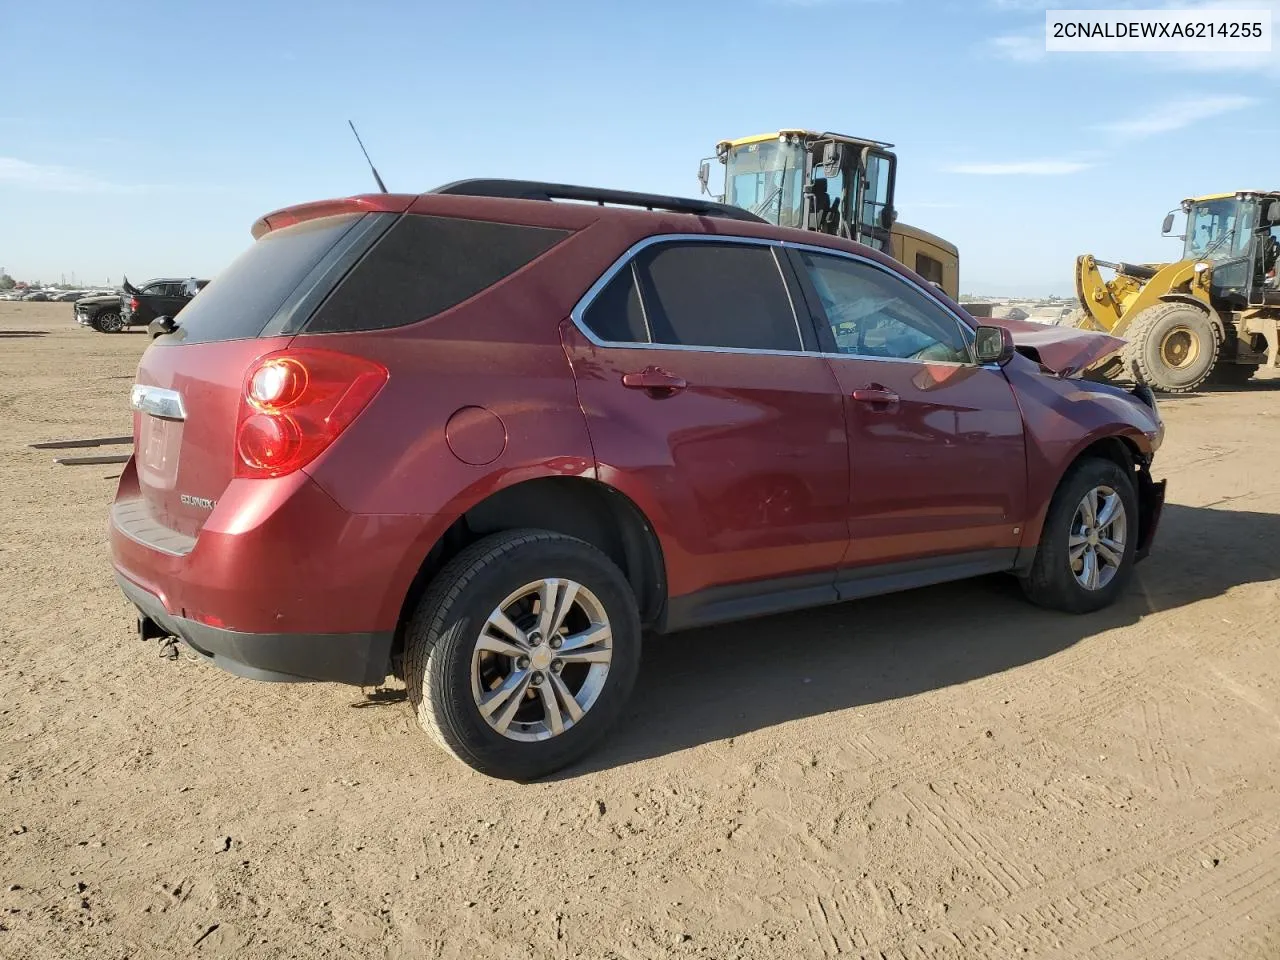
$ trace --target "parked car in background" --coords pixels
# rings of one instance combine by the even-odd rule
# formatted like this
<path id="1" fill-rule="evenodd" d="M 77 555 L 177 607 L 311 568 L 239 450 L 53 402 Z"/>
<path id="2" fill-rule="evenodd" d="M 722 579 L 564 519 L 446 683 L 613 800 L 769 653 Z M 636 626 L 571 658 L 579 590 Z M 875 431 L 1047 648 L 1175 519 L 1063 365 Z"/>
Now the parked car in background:
<path id="1" fill-rule="evenodd" d="M 44 291 L 33 291 L 24 295 L 22 299 L 27 302 L 48 302 L 50 298 L 49 294 Z"/>
<path id="2" fill-rule="evenodd" d="M 79 324 L 88 326 L 100 332 L 113 333 L 121 332 L 125 326 L 122 313 L 123 299 L 119 293 L 88 295 L 74 302 L 73 316 Z"/>
<path id="3" fill-rule="evenodd" d="M 707 201 L 523 182 L 463 181 L 420 196 L 381 194 L 307 204 L 267 215 L 254 225 L 255 242 L 143 354 L 131 393 L 135 440 L 109 518 L 115 579 L 138 611 L 140 636 L 178 639 L 219 667 L 250 678 L 380 684 L 390 671 L 403 678 L 419 724 L 458 759 L 490 775 L 528 780 L 580 758 L 621 715 L 639 670 L 642 631 L 669 632 L 1002 571 L 1017 577 L 1031 602 L 1081 614 L 1112 604 L 1152 544 L 1165 493 L 1150 469 L 1165 432 L 1152 392 L 1087 381 L 1076 374 L 1124 345 L 1106 334 L 1007 321 L 982 326 L 927 280 L 873 249 L 833 236 L 772 226 L 741 209 Z"/>
<path id="4" fill-rule="evenodd" d="M 64 291 L 53 296 L 52 300 L 56 302 L 73 302 L 87 295 L 85 291 Z"/>
<path id="5" fill-rule="evenodd" d="M 125 326 L 147 326 L 161 316 L 175 317 L 182 311 L 198 291 L 208 284 L 208 280 L 197 280 L 193 278 L 164 278 L 150 280 L 140 288 L 136 288 L 125 278 L 123 284 L 124 296 L 122 318 Z"/>

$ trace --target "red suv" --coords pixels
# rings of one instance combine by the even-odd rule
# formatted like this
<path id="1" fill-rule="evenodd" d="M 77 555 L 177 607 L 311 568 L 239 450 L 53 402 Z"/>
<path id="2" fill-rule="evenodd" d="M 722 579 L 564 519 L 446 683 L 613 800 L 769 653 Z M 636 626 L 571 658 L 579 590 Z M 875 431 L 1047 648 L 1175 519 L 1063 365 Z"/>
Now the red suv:
<path id="1" fill-rule="evenodd" d="M 526 780 L 578 759 L 619 716 L 637 675 L 642 635 L 792 610 L 999 571 L 1015 574 L 1034 603 L 1087 613 L 1112 602 L 1151 543 L 1165 492 L 1149 471 L 1164 430 L 1152 396 L 1072 376 L 1122 343 L 1104 335 L 1024 323 L 982 327 L 929 283 L 876 251 L 835 237 L 769 226 L 744 211 L 712 202 L 516 181 L 462 181 L 422 195 L 370 195 L 285 208 L 254 224 L 256 243 L 221 273 L 145 351 L 132 392 L 135 446 L 110 514 L 113 568 L 146 637 L 177 638 L 220 667 L 249 678 L 379 684 L 391 673 L 403 678 L 420 724 L 460 760 L 488 774 Z"/>

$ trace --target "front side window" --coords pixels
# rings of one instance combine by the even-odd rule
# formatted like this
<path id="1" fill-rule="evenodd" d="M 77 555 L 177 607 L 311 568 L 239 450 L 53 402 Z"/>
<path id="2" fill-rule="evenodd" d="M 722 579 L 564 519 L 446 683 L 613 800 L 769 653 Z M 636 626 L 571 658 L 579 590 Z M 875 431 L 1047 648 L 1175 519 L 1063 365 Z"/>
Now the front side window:
<path id="1" fill-rule="evenodd" d="M 965 338 L 957 321 L 947 311 L 901 279 L 878 267 L 859 261 L 802 251 L 801 257 L 819 297 L 839 353 L 867 358 L 945 362 L 969 362 L 971 358 Z"/>

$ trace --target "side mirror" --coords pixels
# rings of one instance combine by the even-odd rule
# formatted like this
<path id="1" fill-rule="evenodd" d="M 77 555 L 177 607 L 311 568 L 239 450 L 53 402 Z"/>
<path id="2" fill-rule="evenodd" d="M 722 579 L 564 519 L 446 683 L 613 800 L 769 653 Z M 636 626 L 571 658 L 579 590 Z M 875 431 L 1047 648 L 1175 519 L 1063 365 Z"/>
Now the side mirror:
<path id="1" fill-rule="evenodd" d="M 1003 327 L 983 325 L 977 327 L 975 332 L 974 351 L 977 362 L 981 364 L 996 364 L 1002 366 L 1008 363 L 1014 355 L 1014 342 L 1011 332 Z"/>
<path id="2" fill-rule="evenodd" d="M 887 206 L 881 210 L 881 226 L 887 230 L 891 229 L 897 218 L 896 210 Z"/>
<path id="3" fill-rule="evenodd" d="M 1165 217 L 1162 224 L 1162 235 L 1168 235 L 1172 229 L 1174 220 L 1174 213 L 1170 212 Z"/>
<path id="4" fill-rule="evenodd" d="M 1280 200 L 1272 200 L 1267 207 L 1267 219 L 1269 223 L 1280 223 Z"/>
<path id="5" fill-rule="evenodd" d="M 708 161 L 703 160 L 700 165 L 698 173 L 698 180 L 702 193 L 709 193 L 710 166 Z"/>
<path id="6" fill-rule="evenodd" d="M 827 178 L 831 179 L 839 175 L 843 160 L 843 149 L 839 143 L 829 142 L 823 145 L 822 158 L 822 165 Z"/>

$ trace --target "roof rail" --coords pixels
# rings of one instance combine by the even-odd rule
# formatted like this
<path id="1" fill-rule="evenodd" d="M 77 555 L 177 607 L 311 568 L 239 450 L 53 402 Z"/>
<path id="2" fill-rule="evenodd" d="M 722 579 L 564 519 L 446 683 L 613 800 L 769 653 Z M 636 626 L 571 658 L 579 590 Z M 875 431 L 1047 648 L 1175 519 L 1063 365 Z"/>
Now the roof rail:
<path id="1" fill-rule="evenodd" d="M 637 207 L 653 210 L 687 213 L 752 222 L 765 223 L 764 219 L 744 209 L 727 204 L 708 200 L 574 185 L 510 179 L 466 179 L 449 183 L 428 192 L 435 194 L 537 200 L 541 201 L 568 200 L 592 202 L 602 206 L 607 204 Z"/>

